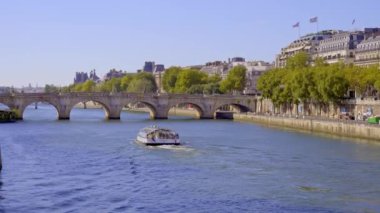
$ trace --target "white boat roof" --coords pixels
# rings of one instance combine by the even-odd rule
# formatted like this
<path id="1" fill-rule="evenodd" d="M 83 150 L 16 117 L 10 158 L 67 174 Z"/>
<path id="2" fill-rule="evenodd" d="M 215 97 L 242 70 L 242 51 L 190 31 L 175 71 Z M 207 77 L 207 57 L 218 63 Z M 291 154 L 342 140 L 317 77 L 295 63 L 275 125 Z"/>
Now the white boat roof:
<path id="1" fill-rule="evenodd" d="M 160 128 L 156 126 L 152 126 L 150 127 L 146 127 L 139 131 L 142 131 L 146 133 L 147 134 L 153 132 L 160 131 L 169 132 L 173 134 L 176 134 L 176 132 L 172 130 L 163 128 Z"/>

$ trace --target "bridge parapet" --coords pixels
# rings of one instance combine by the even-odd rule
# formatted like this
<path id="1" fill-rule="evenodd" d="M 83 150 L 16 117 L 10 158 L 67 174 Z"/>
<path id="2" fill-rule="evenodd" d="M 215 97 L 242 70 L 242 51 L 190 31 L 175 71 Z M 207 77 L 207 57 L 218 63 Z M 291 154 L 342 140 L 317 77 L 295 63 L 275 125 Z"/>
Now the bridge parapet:
<path id="1" fill-rule="evenodd" d="M 77 104 L 82 102 L 93 101 L 102 105 L 106 112 L 107 119 L 120 119 L 121 112 L 124 106 L 134 103 L 142 103 L 149 107 L 151 111 L 151 117 L 157 119 L 167 119 L 170 108 L 183 104 L 191 104 L 198 112 L 200 118 L 206 119 L 214 118 L 214 114 L 221 106 L 228 105 L 238 106 L 252 112 L 256 112 L 256 97 L 249 96 L 223 95 L 200 95 L 178 94 L 136 93 L 116 93 L 94 92 L 77 92 L 73 93 L 28 93 L 6 94 L 0 94 L 0 102 L 8 106 L 12 109 L 18 112 L 19 119 L 22 119 L 25 108 L 29 105 L 35 102 L 45 102 L 54 106 L 57 110 L 59 119 L 69 119 L 72 108 Z"/>

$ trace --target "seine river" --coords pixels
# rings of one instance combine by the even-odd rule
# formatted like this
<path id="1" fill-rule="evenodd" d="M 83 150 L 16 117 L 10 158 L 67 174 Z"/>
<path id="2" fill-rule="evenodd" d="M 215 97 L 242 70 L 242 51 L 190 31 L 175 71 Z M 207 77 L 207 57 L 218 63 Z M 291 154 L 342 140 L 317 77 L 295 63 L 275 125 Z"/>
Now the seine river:
<path id="1" fill-rule="evenodd" d="M 12 124 L 1 124 L 0 129 L 3 160 L 3 170 L 0 176 L 0 212 L 380 212 L 380 145 L 375 143 L 354 141 L 347 139 L 337 139 L 286 130 L 268 128 L 257 125 L 230 121 L 212 120 L 195 120 L 183 117 L 173 117 L 168 120 L 153 121 L 148 119 L 148 114 L 123 113 L 121 121 L 106 121 L 102 110 L 76 109 L 72 112 L 70 121 L 56 121 L 56 113 L 53 108 L 44 106 L 36 110 L 30 108 L 25 111 L 24 121 Z M 135 143 L 134 139 L 139 129 L 154 124 L 174 129 L 178 132 L 185 143 L 184 147 L 173 148 L 169 147 L 149 148 Z"/>

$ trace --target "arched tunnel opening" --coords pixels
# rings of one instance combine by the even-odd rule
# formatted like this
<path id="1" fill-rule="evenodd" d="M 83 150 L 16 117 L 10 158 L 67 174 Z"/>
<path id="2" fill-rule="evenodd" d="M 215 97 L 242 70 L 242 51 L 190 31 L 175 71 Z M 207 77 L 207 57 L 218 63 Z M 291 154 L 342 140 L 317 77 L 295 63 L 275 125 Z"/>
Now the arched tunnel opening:
<path id="1" fill-rule="evenodd" d="M 147 120 L 148 119 L 154 119 L 156 116 L 156 110 L 152 104 L 146 102 L 142 102 L 138 101 L 139 102 L 133 102 L 126 104 L 123 108 L 121 115 L 121 119 L 123 120 L 127 119 L 129 120 L 133 119 L 132 120 L 136 119 L 137 120 L 141 120 L 141 116 L 142 117 Z"/>
<path id="2" fill-rule="evenodd" d="M 102 103 L 97 101 L 90 100 L 88 101 L 82 101 L 77 103 L 71 108 L 70 113 L 70 120 L 105 120 L 107 119 L 109 114 L 109 110 L 106 105 Z"/>
<path id="3" fill-rule="evenodd" d="M 215 119 L 233 119 L 233 115 L 236 113 L 244 113 L 251 112 L 251 110 L 249 107 L 239 104 L 231 103 L 233 104 L 226 104 L 218 107 L 215 112 L 214 115 Z"/>
<path id="4" fill-rule="evenodd" d="M 9 111 L 10 109 L 6 104 L 0 103 L 0 110 L 5 111 Z"/>
<path id="5" fill-rule="evenodd" d="M 58 116 L 58 111 L 56 107 L 52 104 L 47 102 L 33 102 L 28 104 L 22 112 L 20 112 L 23 120 L 57 120 Z"/>
<path id="6" fill-rule="evenodd" d="M 202 117 L 203 113 L 202 109 L 198 105 L 191 103 L 179 103 L 181 104 L 177 104 L 169 108 L 168 115 L 169 119 L 198 119 Z"/>

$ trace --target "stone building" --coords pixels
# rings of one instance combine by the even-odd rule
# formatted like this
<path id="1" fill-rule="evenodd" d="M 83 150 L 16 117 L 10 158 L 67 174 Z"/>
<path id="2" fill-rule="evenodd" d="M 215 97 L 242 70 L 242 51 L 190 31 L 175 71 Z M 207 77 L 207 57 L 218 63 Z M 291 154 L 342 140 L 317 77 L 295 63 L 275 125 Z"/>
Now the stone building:
<path id="1" fill-rule="evenodd" d="M 146 61 L 143 67 L 142 71 L 144 72 L 148 72 L 153 73 L 155 66 L 155 62 L 153 61 Z"/>
<path id="2" fill-rule="evenodd" d="M 337 33 L 337 31 L 331 30 L 325 30 L 327 31 L 322 31 L 318 33 L 311 34 L 304 36 L 301 37 L 301 38 L 294 41 L 288 45 L 288 46 L 281 49 L 281 53 L 277 55 L 275 63 L 275 67 L 280 68 L 285 67 L 287 59 L 291 57 L 300 52 L 306 52 L 310 57 L 311 60 L 313 57 L 317 52 L 320 41 L 330 38 L 335 34 Z"/>
<path id="3" fill-rule="evenodd" d="M 88 80 L 88 73 L 84 72 L 76 72 L 76 74 L 74 80 L 74 84 L 77 84 L 82 83 Z"/>
<path id="4" fill-rule="evenodd" d="M 328 38 L 321 40 L 317 49 L 317 53 L 313 57 L 314 61 L 318 57 L 323 58 L 325 62 L 330 63 L 328 64 L 335 63 L 341 61 L 347 64 L 353 63 L 355 58 L 355 51 L 357 46 L 364 38 L 364 32 L 360 31 L 350 32 L 339 31 L 330 38 Z"/>
<path id="5" fill-rule="evenodd" d="M 365 38 L 360 44 L 359 43 L 356 50 L 355 61 L 355 65 L 362 66 L 380 65 L 380 32 L 375 32 L 373 33 L 366 33 Z"/>
<path id="6" fill-rule="evenodd" d="M 208 62 L 199 70 L 206 73 L 209 75 L 218 75 L 224 78 L 227 76 L 228 71 L 230 68 L 230 64 L 226 62 L 220 61 L 215 61 L 211 62 Z"/>
<path id="7" fill-rule="evenodd" d="M 96 83 L 100 83 L 100 78 L 97 76 L 95 68 L 94 70 L 91 70 L 90 73 L 89 80 L 91 80 L 95 82 Z"/>
<path id="8" fill-rule="evenodd" d="M 11 92 L 11 88 L 10 87 L 6 87 L 0 86 L 0 94 L 3 93 L 7 93 Z"/>
<path id="9" fill-rule="evenodd" d="M 158 90 L 159 93 L 163 93 L 165 92 L 163 88 L 162 82 L 162 78 L 165 71 L 165 66 L 162 64 L 156 64 L 154 68 L 153 73 Z"/>
<path id="10" fill-rule="evenodd" d="M 158 64 L 154 66 L 153 73 L 160 73 L 165 71 L 165 66 L 162 64 Z"/>
<path id="11" fill-rule="evenodd" d="M 260 76 L 265 72 L 273 68 L 273 64 L 267 62 L 261 61 L 246 61 L 245 58 L 239 57 L 235 57 L 231 59 L 228 59 L 228 62 L 217 61 L 205 63 L 207 64 L 201 68 L 201 71 L 206 73 L 209 75 L 220 75 L 224 80 L 227 76 L 229 71 L 234 67 L 240 65 L 246 67 L 247 70 L 246 75 L 246 86 L 243 92 L 244 94 L 255 95 L 261 93 L 257 89 L 257 81 Z"/>
<path id="12" fill-rule="evenodd" d="M 260 92 L 257 88 L 257 81 L 261 75 L 267 71 L 268 71 L 274 67 L 275 66 L 271 63 L 266 62 L 262 61 L 249 61 L 242 65 L 247 68 L 246 77 L 246 86 L 243 92 L 244 94 L 249 95 L 258 95 L 261 93 Z"/>
<path id="13" fill-rule="evenodd" d="M 124 72 L 121 70 L 112 69 L 104 76 L 104 80 L 106 81 L 109 80 L 113 78 L 120 78 L 125 76 L 126 74 L 126 72 Z"/>

